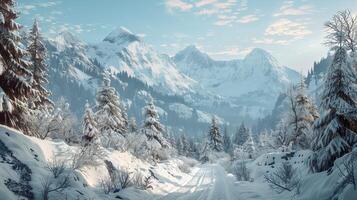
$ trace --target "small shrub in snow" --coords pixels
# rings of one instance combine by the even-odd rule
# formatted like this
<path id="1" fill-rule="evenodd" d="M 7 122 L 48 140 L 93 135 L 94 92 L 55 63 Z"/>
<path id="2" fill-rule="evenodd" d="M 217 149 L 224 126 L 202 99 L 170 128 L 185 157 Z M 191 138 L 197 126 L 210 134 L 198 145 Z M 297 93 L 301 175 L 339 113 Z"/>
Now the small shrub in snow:
<path id="1" fill-rule="evenodd" d="M 63 177 L 59 179 L 54 179 L 51 177 L 50 176 L 45 179 L 41 182 L 42 186 L 42 198 L 43 200 L 47 200 L 50 199 L 49 196 L 50 193 L 55 192 L 60 193 L 67 188 L 69 188 L 71 185 L 69 175 Z"/>
<path id="2" fill-rule="evenodd" d="M 101 181 L 101 186 L 105 194 L 106 193 L 107 194 L 111 192 L 118 192 L 122 189 L 124 189 L 133 185 L 133 181 L 131 177 L 130 178 L 130 173 L 124 170 L 119 170 L 113 166 L 112 162 L 107 160 L 105 162 L 107 170 L 108 170 L 109 176 Z"/>
<path id="3" fill-rule="evenodd" d="M 191 171 L 190 166 L 188 164 L 184 163 L 183 163 L 179 165 L 178 164 L 178 168 L 179 168 L 181 172 L 186 173 L 190 173 Z"/>
<path id="4" fill-rule="evenodd" d="M 245 162 L 244 161 L 237 163 L 233 168 L 233 173 L 236 177 L 238 181 L 249 181 L 251 180 L 250 171 L 247 167 Z"/>
<path id="5" fill-rule="evenodd" d="M 192 168 L 193 167 L 198 164 L 198 161 L 194 159 L 186 157 L 179 158 L 182 160 L 182 161 L 190 167 Z"/>
<path id="6" fill-rule="evenodd" d="M 283 162 L 281 166 L 277 168 L 275 172 L 270 173 L 264 176 L 265 181 L 269 184 L 270 187 L 278 193 L 280 193 L 284 191 L 288 191 L 290 192 L 298 188 L 300 180 L 299 180 L 296 169 L 293 168 L 291 164 L 287 162 Z"/>
<path id="7" fill-rule="evenodd" d="M 148 189 L 153 189 L 152 184 L 151 186 L 151 182 L 152 176 L 150 176 L 144 177 L 140 172 L 136 174 L 135 175 L 132 180 L 133 184 L 134 185 L 139 189 L 145 190 Z"/>
<path id="8" fill-rule="evenodd" d="M 99 161 L 99 160 L 104 158 L 105 157 L 105 153 L 101 146 L 98 144 L 94 142 L 90 143 L 89 143 L 86 145 L 81 147 L 78 152 L 74 154 L 72 158 L 72 162 L 71 167 L 74 169 L 80 169 L 85 166 L 88 165 L 96 166 L 100 164 Z"/>
<path id="9" fill-rule="evenodd" d="M 119 184 L 121 189 L 124 189 L 132 185 L 132 181 L 130 177 L 130 173 L 126 171 L 122 170 L 118 170 L 117 173 L 117 180 Z"/>
<path id="10" fill-rule="evenodd" d="M 64 173 L 66 168 L 65 162 L 66 161 L 62 160 L 53 159 L 52 161 L 48 162 L 47 167 L 52 173 L 54 177 L 54 178 L 58 178 L 60 175 Z"/>
<path id="11" fill-rule="evenodd" d="M 357 152 L 352 152 L 350 156 L 349 154 L 349 158 L 345 159 L 343 163 L 336 167 L 338 168 L 340 177 L 342 177 L 342 178 L 341 182 L 340 180 L 337 187 L 335 190 L 334 194 L 339 194 L 346 186 L 350 184 L 352 185 L 354 190 L 356 190 L 357 188 L 357 171 L 356 173 L 357 165 Z"/>

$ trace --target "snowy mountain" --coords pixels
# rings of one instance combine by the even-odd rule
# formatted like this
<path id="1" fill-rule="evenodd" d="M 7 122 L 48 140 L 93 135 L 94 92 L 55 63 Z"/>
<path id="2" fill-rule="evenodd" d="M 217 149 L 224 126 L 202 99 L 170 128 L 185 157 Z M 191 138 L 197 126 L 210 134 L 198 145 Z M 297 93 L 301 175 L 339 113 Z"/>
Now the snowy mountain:
<path id="1" fill-rule="evenodd" d="M 88 48 L 88 55 L 93 58 L 99 61 L 105 68 L 110 69 L 111 72 L 116 73 L 126 71 L 131 77 L 132 75 L 165 94 L 180 94 L 178 95 L 194 92 L 194 88 L 198 85 L 196 81 L 181 73 L 176 69 L 175 65 L 168 56 L 160 54 L 147 44 L 138 36 L 132 33 L 128 30 L 124 28 L 120 28 L 110 33 L 103 41 L 98 44 L 92 45 Z"/>
<path id="2" fill-rule="evenodd" d="M 249 106 L 251 101 L 256 101 L 257 105 L 265 109 L 271 109 L 280 92 L 284 90 L 291 83 L 298 81 L 300 76 L 297 72 L 289 68 L 280 65 L 275 58 L 263 49 L 253 49 L 243 60 L 218 61 L 214 60 L 204 53 L 199 50 L 194 46 L 190 46 L 176 54 L 173 58 L 180 70 L 207 88 L 215 93 L 223 96 L 232 97 L 236 99 L 235 103 L 246 105 Z"/>
<path id="3" fill-rule="evenodd" d="M 111 77 L 112 86 L 116 88 L 127 109 L 129 117 L 135 117 L 139 124 L 142 122 L 142 109 L 148 100 L 149 96 L 153 97 L 160 113 L 160 118 L 164 124 L 174 131 L 180 130 L 189 133 L 201 133 L 208 125 L 214 112 L 208 109 L 193 104 L 198 99 L 203 99 L 199 105 L 205 104 L 209 108 L 215 100 L 215 96 L 207 96 L 207 93 L 194 81 L 175 69 L 175 65 L 168 56 L 158 54 L 150 47 L 140 40 L 143 40 L 123 29 L 112 32 L 101 43 L 94 45 L 87 44 L 68 32 L 63 32 L 52 38 L 45 39 L 46 47 L 48 51 L 48 60 L 50 68 L 49 73 L 49 78 L 50 82 L 49 87 L 53 94 L 52 99 L 55 101 L 63 96 L 70 104 L 71 108 L 76 114 L 78 118 L 82 117 L 85 102 L 88 100 L 91 105 L 94 105 L 95 95 L 97 90 L 101 83 L 103 73 L 105 69 L 110 69 L 113 73 Z M 93 53 L 97 47 L 96 53 L 108 47 L 106 56 L 99 56 Z M 111 65 L 104 65 L 105 58 L 118 62 Z M 142 49 L 136 49 L 137 54 L 134 54 L 126 48 L 147 48 L 146 50 Z M 123 61 L 118 55 L 124 55 L 124 52 L 129 52 Z M 221 123 L 225 122 L 225 117 L 217 116 Z M 139 40 L 142 44 L 138 45 Z"/>
<path id="4" fill-rule="evenodd" d="M 68 32 L 63 32 L 54 38 L 50 38 L 45 41 L 49 56 L 50 74 L 50 88 L 53 92 L 55 100 L 62 96 L 66 98 L 80 118 L 86 101 L 93 102 L 97 89 L 101 82 L 101 77 L 104 70 L 110 70 L 112 74 L 112 83 L 126 104 L 130 116 L 135 116 L 139 122 L 141 118 L 141 107 L 145 105 L 145 98 L 141 94 L 148 93 L 154 98 L 161 112 L 163 122 L 175 129 L 193 133 L 201 133 L 210 121 L 212 114 L 218 115 L 221 122 L 227 122 L 234 124 L 244 121 L 249 124 L 258 118 L 268 115 L 273 108 L 275 100 L 281 90 L 289 84 L 290 80 L 298 79 L 297 73 L 287 68 L 280 66 L 277 61 L 264 50 L 256 49 L 243 60 L 221 61 L 215 61 L 206 54 L 191 46 L 180 52 L 173 58 L 159 53 L 143 41 L 143 39 L 124 28 L 120 28 L 113 31 L 100 42 L 96 44 L 87 44 Z"/>

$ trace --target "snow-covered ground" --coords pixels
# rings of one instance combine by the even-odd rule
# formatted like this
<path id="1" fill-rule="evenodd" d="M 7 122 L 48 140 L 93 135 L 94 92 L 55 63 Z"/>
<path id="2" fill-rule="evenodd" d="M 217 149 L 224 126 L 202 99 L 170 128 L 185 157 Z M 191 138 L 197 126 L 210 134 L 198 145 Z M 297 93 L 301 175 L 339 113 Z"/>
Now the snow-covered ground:
<path id="1" fill-rule="evenodd" d="M 244 200 L 291 199 L 311 200 L 320 199 L 331 199 L 337 186 L 343 178 L 336 167 L 329 174 L 325 172 L 312 174 L 308 173 L 305 163 L 309 158 L 311 151 L 301 151 L 293 153 L 266 153 L 253 160 L 247 161 L 247 166 L 251 173 L 251 181 L 238 181 L 234 175 L 228 172 L 232 163 L 226 160 L 224 162 L 200 164 L 190 159 L 182 157 L 174 158 L 158 163 L 150 163 L 137 158 L 128 152 L 111 151 L 107 150 L 97 166 L 86 166 L 79 170 L 74 170 L 71 175 L 71 187 L 64 189 L 61 193 L 55 192 L 50 194 L 50 199 L 120 199 L 140 200 L 144 199 L 153 200 L 233 200 L 240 199 Z M 64 160 L 69 164 L 74 153 L 78 152 L 79 147 L 67 145 L 64 141 L 50 140 L 42 140 L 24 135 L 20 132 L 0 125 L 0 199 L 8 200 L 17 199 L 42 199 L 43 188 L 47 178 L 53 176 L 47 165 L 53 160 Z M 111 161 L 116 168 L 127 171 L 131 174 L 142 173 L 145 177 L 151 173 L 155 176 L 151 181 L 151 188 L 144 191 L 133 186 L 122 190 L 116 193 L 104 194 L 100 183 L 109 175 L 104 163 L 105 159 Z M 294 166 L 302 177 L 301 181 L 300 194 L 296 195 L 292 192 L 275 193 L 264 180 L 264 175 L 277 169 L 285 160 Z M 339 199 L 352 200 L 357 196 L 357 192 L 353 188 L 351 184 L 339 191 Z M 341 164 L 346 156 L 336 160 L 337 166 Z M 184 171 L 182 166 L 186 166 Z M 20 198 L 25 196 L 29 198 Z"/>

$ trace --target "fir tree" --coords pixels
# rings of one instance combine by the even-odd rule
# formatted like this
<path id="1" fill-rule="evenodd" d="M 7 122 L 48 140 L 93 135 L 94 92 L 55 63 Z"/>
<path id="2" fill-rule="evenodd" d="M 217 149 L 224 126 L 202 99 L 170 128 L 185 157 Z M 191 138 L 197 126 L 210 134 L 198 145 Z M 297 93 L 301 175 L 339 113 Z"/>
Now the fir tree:
<path id="1" fill-rule="evenodd" d="M 101 133 L 106 133 L 110 135 L 113 134 L 119 134 L 123 136 L 126 134 L 128 125 L 127 115 L 115 88 L 110 86 L 110 79 L 108 75 L 104 75 L 102 87 L 99 90 L 96 97 L 96 107 L 95 118 L 98 124 L 98 128 Z"/>
<path id="2" fill-rule="evenodd" d="M 52 94 L 44 87 L 48 82 L 47 76 L 47 71 L 48 71 L 46 63 L 46 49 L 44 43 L 43 45 L 41 34 L 40 34 L 37 20 L 35 20 L 29 35 L 29 42 L 28 51 L 30 55 L 30 70 L 32 71 L 33 77 L 32 87 L 36 90 L 36 95 L 30 99 L 30 108 L 37 110 L 45 110 L 53 108 L 54 104 L 48 97 Z"/>
<path id="3" fill-rule="evenodd" d="M 181 155 L 185 156 L 189 156 L 188 155 L 190 151 L 190 145 L 188 140 L 185 134 L 182 134 L 180 138 L 181 146 L 182 150 L 181 148 Z"/>
<path id="4" fill-rule="evenodd" d="M 237 145 L 243 145 L 246 140 L 247 140 L 249 136 L 249 132 L 248 128 L 246 128 L 243 122 L 242 122 L 239 128 L 238 128 L 233 140 L 233 143 Z"/>
<path id="5" fill-rule="evenodd" d="M 355 115 L 356 107 L 356 86 L 351 79 L 348 72 L 349 70 L 349 65 L 347 61 L 347 53 L 342 44 L 339 44 L 334 56 L 333 62 L 328 71 L 321 99 L 322 99 L 321 106 L 325 111 L 324 115 L 314 123 L 314 127 L 315 137 L 312 144 L 313 150 L 315 151 L 314 158 L 311 163 L 312 169 L 315 171 L 322 171 L 330 168 L 336 159 L 351 151 L 353 145 L 357 143 L 357 135 L 351 126 L 356 123 Z"/>
<path id="6" fill-rule="evenodd" d="M 213 150 L 218 152 L 223 150 L 223 142 L 221 133 L 220 133 L 217 121 L 215 117 L 212 118 L 211 126 L 209 132 L 209 147 Z"/>
<path id="7" fill-rule="evenodd" d="M 232 152 L 233 147 L 231 138 L 229 134 L 228 133 L 226 125 L 224 128 L 223 139 L 223 148 L 225 152 L 231 154 Z"/>
<path id="8" fill-rule="evenodd" d="M 131 117 L 129 121 L 129 131 L 132 133 L 136 132 L 138 129 L 136 121 L 137 120 L 133 117 Z"/>
<path id="9" fill-rule="evenodd" d="M 252 159 L 256 151 L 256 148 L 255 143 L 251 134 L 249 134 L 248 139 L 246 141 L 242 146 L 243 151 L 247 156 L 247 158 Z"/>
<path id="10" fill-rule="evenodd" d="M 144 109 L 143 116 L 144 114 L 144 121 L 142 131 L 147 137 L 149 141 L 153 140 L 158 142 L 161 146 L 162 147 L 168 147 L 168 143 L 169 144 L 163 136 L 164 126 L 160 123 L 159 118 L 159 116 L 152 99 L 151 99 L 148 104 Z"/>
<path id="11" fill-rule="evenodd" d="M 96 129 L 97 124 L 94 118 L 94 115 L 92 110 L 90 107 L 88 101 L 85 105 L 85 112 L 83 118 L 82 127 L 83 125 L 83 135 L 82 140 L 86 143 L 91 142 L 93 139 L 95 137 L 99 134 L 97 127 Z"/>
<path id="12" fill-rule="evenodd" d="M 6 0 L 4 1 L 0 1 L 0 87 L 7 97 L 3 98 L 8 106 L 0 110 L 0 123 L 8 126 L 22 130 L 26 133 L 30 135 L 26 122 L 26 116 L 29 112 L 26 101 L 35 93 L 31 86 L 32 73 L 28 68 L 28 64 L 24 59 L 25 51 L 19 47 L 20 36 L 19 38 L 18 33 L 20 25 L 15 22 L 18 16 L 17 12 L 14 10 L 15 2 L 14 0 Z"/>

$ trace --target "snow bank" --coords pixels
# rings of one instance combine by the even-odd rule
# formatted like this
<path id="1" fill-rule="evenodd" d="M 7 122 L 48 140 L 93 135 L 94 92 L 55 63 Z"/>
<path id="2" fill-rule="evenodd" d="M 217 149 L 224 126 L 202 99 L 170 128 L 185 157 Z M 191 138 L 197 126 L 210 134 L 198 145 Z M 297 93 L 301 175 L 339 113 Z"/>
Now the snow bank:
<path id="1" fill-rule="evenodd" d="M 63 198 L 64 194 L 69 199 L 113 199 L 117 196 L 135 200 L 152 198 L 165 195 L 180 184 L 192 178 L 192 175 L 197 171 L 197 167 L 192 167 L 189 173 L 184 173 L 178 167 L 183 164 L 183 160 L 175 158 L 160 163 L 152 164 L 139 159 L 127 152 L 111 151 L 106 150 L 105 155 L 100 162 L 100 166 L 87 166 L 73 173 L 73 180 L 70 188 L 64 190 L 63 194 L 59 194 L 51 193 L 51 198 Z M 6 162 L 7 158 L 11 154 L 20 162 L 29 167 L 31 173 L 27 175 L 31 177 L 29 185 L 32 189 L 35 199 L 40 199 L 44 180 L 52 174 L 47 166 L 50 161 L 55 160 L 63 160 L 69 164 L 71 156 L 78 151 L 80 147 L 72 146 L 68 146 L 65 142 L 56 140 L 43 140 L 23 135 L 22 133 L 4 126 L 0 126 L 0 142 L 4 143 L 0 149 L 4 152 L 2 149 L 6 147 L 12 153 L 4 156 L 1 154 L 0 161 L 0 190 L 1 198 L 10 200 L 19 198 L 4 184 L 6 180 L 12 179 L 16 182 L 21 181 L 18 171 L 14 170 L 13 166 L 10 162 Z M 101 191 L 100 182 L 109 175 L 103 160 L 110 160 L 116 168 L 127 171 L 132 174 L 140 173 L 146 177 L 152 172 L 155 178 L 152 181 L 153 188 L 148 191 L 144 191 L 134 188 L 125 189 L 116 194 L 106 195 Z"/>

